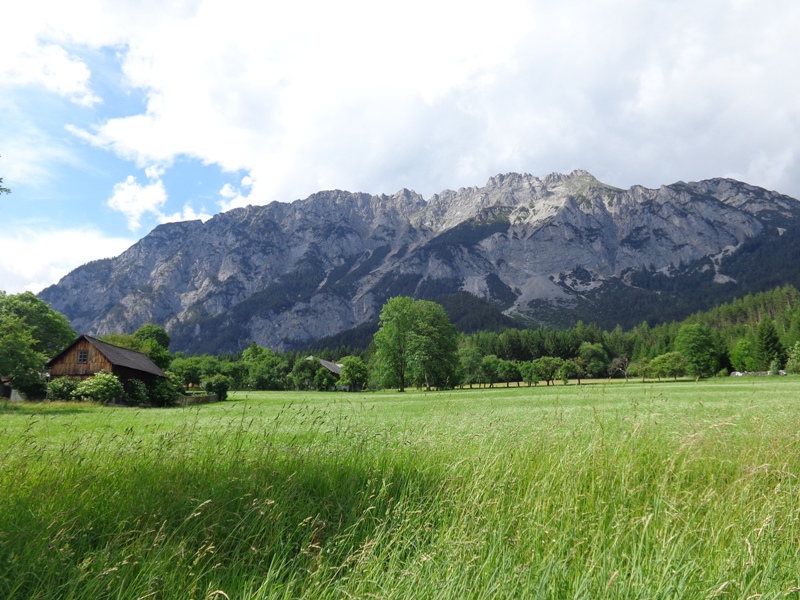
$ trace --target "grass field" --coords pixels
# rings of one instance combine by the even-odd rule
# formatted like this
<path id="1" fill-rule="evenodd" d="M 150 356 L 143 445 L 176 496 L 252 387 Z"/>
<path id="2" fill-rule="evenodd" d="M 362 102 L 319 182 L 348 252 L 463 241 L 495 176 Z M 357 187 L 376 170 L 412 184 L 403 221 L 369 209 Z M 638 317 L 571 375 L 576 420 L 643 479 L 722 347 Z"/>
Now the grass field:
<path id="1" fill-rule="evenodd" d="M 0 598 L 193 598 L 197 599 L 326 598 L 800 598 L 800 377 L 761 378 L 695 382 L 621 383 L 423 393 L 235 393 L 228 402 L 200 407 L 140 410 L 77 404 L 0 404 Z"/>

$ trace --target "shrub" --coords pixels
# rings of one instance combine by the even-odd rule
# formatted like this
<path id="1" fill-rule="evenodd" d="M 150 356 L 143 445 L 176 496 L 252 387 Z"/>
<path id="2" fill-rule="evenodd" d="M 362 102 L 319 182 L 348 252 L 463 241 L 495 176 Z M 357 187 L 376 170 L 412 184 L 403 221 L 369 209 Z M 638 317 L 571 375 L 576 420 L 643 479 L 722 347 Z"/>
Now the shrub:
<path id="1" fill-rule="evenodd" d="M 786 371 L 791 373 L 796 374 L 800 373 L 800 342 L 796 342 L 793 348 L 790 352 L 789 358 L 786 365 Z"/>
<path id="2" fill-rule="evenodd" d="M 125 385 L 125 392 L 128 404 L 138 405 L 148 403 L 148 389 L 143 381 L 134 378 L 127 381 Z"/>
<path id="3" fill-rule="evenodd" d="M 220 401 L 227 399 L 227 393 L 231 386 L 232 381 L 231 378 L 221 374 L 217 374 L 203 381 L 201 385 L 204 390 L 209 394 L 216 394 L 219 398 Z"/>
<path id="4" fill-rule="evenodd" d="M 183 393 L 183 386 L 179 379 L 174 374 L 170 374 L 168 379 L 159 378 L 149 389 L 148 398 L 150 403 L 155 406 L 170 406 L 174 405 Z"/>
<path id="5" fill-rule="evenodd" d="M 106 371 L 98 371 L 94 376 L 79 383 L 74 393 L 74 398 L 85 399 L 106 404 L 120 399 L 124 396 L 125 391 L 122 384 L 114 374 Z"/>
<path id="6" fill-rule="evenodd" d="M 328 391 L 336 385 L 337 380 L 333 373 L 325 368 L 321 368 L 315 373 L 314 380 L 317 391 Z"/>
<path id="7" fill-rule="evenodd" d="M 52 400 L 70 400 L 74 398 L 74 393 L 81 381 L 67 377 L 60 377 L 55 379 L 54 379 L 47 384 L 47 399 Z"/>

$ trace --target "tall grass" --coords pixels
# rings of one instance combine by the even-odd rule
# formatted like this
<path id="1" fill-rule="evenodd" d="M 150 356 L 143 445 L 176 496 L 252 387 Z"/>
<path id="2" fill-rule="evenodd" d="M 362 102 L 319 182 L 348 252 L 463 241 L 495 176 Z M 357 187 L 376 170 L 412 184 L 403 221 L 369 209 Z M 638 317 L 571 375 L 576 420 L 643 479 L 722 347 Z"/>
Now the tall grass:
<path id="1" fill-rule="evenodd" d="M 435 394 L 238 394 L 229 402 L 189 409 L 126 410 L 77 404 L 0 405 L 0 596 L 7 598 L 641 598 L 779 598 L 800 593 L 800 433 L 800 380 L 784 378 L 744 382 L 607 385 L 481 390 Z"/>

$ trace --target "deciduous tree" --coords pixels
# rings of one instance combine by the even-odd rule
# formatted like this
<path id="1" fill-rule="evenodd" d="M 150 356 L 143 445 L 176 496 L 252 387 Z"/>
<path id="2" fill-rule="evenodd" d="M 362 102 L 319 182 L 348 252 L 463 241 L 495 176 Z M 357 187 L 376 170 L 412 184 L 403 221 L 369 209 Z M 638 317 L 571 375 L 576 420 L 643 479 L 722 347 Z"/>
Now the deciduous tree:
<path id="1" fill-rule="evenodd" d="M 0 291 L 0 315 L 12 315 L 17 317 L 29 328 L 33 341 L 33 350 L 43 354 L 49 358 L 54 356 L 66 347 L 76 338 L 76 334 L 66 317 L 54 310 L 46 303 L 30 292 L 13 295 L 7 295 Z"/>
<path id="2" fill-rule="evenodd" d="M 469 339 L 463 338 L 460 342 L 458 353 L 460 367 L 459 372 L 460 376 L 459 381 L 462 385 L 467 383 L 471 389 L 473 384 L 480 382 L 480 372 L 482 357 L 480 351 L 474 343 Z"/>
<path id="3" fill-rule="evenodd" d="M 564 362 L 561 358 L 549 356 L 543 356 L 533 361 L 534 368 L 536 369 L 541 379 L 546 381 L 547 386 L 554 384 L 555 379 L 559 376 L 559 372 Z"/>
<path id="4" fill-rule="evenodd" d="M 458 335 L 443 307 L 437 303 L 425 300 L 418 300 L 412 304 L 412 325 L 408 340 L 408 363 L 410 374 L 415 383 L 420 386 L 424 385 L 426 390 L 430 391 L 431 387 L 444 388 L 451 388 L 455 386 L 458 366 Z"/>
<path id="5" fill-rule="evenodd" d="M 535 366 L 532 361 L 527 361 L 520 363 L 519 367 L 523 380 L 529 387 L 532 385 L 537 385 L 540 380 L 539 374 Z"/>
<path id="6" fill-rule="evenodd" d="M 679 352 L 672 351 L 660 355 L 651 360 L 646 371 L 651 375 L 659 378 L 671 376 L 676 380 L 678 376 L 682 376 L 686 374 L 687 362 L 683 355 Z"/>
<path id="7" fill-rule="evenodd" d="M 43 375 L 46 360 L 59 352 L 74 339 L 75 333 L 64 316 L 51 309 L 48 305 L 29 292 L 16 295 L 7 295 L 0 290 L 0 375 L 9 379 L 14 387 L 30 397 L 43 397 L 46 393 L 46 385 Z"/>
<path id="8" fill-rule="evenodd" d="M 579 356 L 583 361 L 586 375 L 590 377 L 604 377 L 607 373 L 609 362 L 608 354 L 600 343 L 595 343 L 583 342 L 580 347 L 579 352 Z"/>
<path id="9" fill-rule="evenodd" d="M 491 355 L 484 356 L 481 362 L 480 372 L 481 374 L 481 381 L 489 387 L 493 387 L 494 383 L 499 382 L 500 378 L 500 360 L 495 354 L 489 354 Z"/>
<path id="10" fill-rule="evenodd" d="M 171 342 L 171 338 L 164 328 L 155 324 L 144 324 L 135 331 L 133 335 L 134 337 L 143 343 L 151 339 L 166 350 L 168 350 Z"/>
<path id="11" fill-rule="evenodd" d="M 423 300 L 415 301 L 409 297 L 394 297 L 387 301 L 380 314 L 379 329 L 374 338 L 375 348 L 375 368 L 385 386 L 397 386 L 403 392 L 410 381 L 424 386 L 451 387 L 455 385 L 458 362 L 457 349 L 457 334 L 442 306 L 433 302 Z"/>
<path id="12" fill-rule="evenodd" d="M 356 356 L 346 356 L 341 359 L 342 369 L 339 381 L 340 385 L 349 387 L 351 391 L 357 391 L 363 389 L 367 384 L 369 377 L 368 367 L 360 357 Z"/>
<path id="13" fill-rule="evenodd" d="M 786 364 L 786 371 L 793 374 L 800 374 L 800 340 L 794 344 Z"/>
<path id="14" fill-rule="evenodd" d="M 379 329 L 374 336 L 376 368 L 383 384 L 389 386 L 398 386 L 400 392 L 405 391 L 408 363 L 409 338 L 413 322 L 413 299 L 409 297 L 395 297 L 388 300 L 383 306 L 379 319 Z"/>
<path id="15" fill-rule="evenodd" d="M 706 327 L 696 324 L 685 324 L 680 329 L 675 340 L 675 348 L 685 359 L 687 373 L 695 377 L 707 377 L 719 372 L 719 361 L 712 335 Z"/>

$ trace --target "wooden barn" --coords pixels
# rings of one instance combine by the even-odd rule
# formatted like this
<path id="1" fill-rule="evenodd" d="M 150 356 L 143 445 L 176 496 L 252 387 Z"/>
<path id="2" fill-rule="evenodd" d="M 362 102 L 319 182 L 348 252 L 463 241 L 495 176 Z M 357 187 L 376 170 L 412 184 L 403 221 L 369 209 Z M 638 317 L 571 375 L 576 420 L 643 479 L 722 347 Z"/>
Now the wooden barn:
<path id="1" fill-rule="evenodd" d="M 58 355 L 50 359 L 47 364 L 51 378 L 68 377 L 85 379 L 102 370 L 114 373 L 123 383 L 131 379 L 139 379 L 149 386 L 159 378 L 167 378 L 166 374 L 142 353 L 107 343 L 86 335 L 82 335 Z"/>

